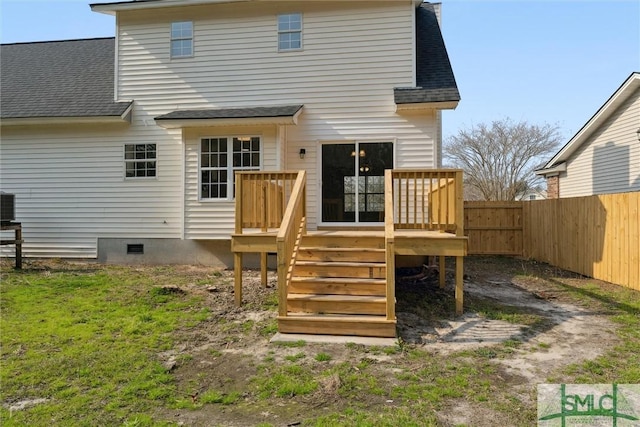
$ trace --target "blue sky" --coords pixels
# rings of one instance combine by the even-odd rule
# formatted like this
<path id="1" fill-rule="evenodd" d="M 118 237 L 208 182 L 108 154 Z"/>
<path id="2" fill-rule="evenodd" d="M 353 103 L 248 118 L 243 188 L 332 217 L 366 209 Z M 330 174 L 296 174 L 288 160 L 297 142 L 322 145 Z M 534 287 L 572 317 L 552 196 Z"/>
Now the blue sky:
<path id="1" fill-rule="evenodd" d="M 640 0 L 576 1 L 516 1 L 442 0 L 444 36 L 462 97 L 458 109 L 444 112 L 443 131 L 445 137 L 471 125 L 507 117 L 539 124 L 558 124 L 565 141 L 572 137 L 633 71 L 640 71 Z M 114 36 L 114 17 L 91 12 L 87 0 L 0 0 L 0 40 L 4 43 Z"/>

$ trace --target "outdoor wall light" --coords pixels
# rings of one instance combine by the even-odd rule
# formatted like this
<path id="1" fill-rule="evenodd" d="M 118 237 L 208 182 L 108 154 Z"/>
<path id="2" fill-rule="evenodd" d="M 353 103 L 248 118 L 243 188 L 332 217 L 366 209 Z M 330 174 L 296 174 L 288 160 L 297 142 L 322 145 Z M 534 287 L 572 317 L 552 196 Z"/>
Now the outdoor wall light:
<path id="1" fill-rule="evenodd" d="M 636 133 L 638 141 L 640 142 L 640 129 L 639 127 Z"/>
<path id="2" fill-rule="evenodd" d="M 299 153 L 299 155 L 300 159 L 304 159 L 306 154 L 306 149 L 304 148 L 300 148 Z"/>

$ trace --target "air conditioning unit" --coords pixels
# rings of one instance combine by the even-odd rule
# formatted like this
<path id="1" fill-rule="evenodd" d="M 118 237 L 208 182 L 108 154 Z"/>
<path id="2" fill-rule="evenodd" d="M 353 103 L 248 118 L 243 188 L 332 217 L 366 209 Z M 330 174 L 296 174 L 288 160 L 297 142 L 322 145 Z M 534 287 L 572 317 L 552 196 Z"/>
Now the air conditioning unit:
<path id="1" fill-rule="evenodd" d="M 9 222 L 15 220 L 15 195 L 10 193 L 0 192 L 0 222 Z"/>

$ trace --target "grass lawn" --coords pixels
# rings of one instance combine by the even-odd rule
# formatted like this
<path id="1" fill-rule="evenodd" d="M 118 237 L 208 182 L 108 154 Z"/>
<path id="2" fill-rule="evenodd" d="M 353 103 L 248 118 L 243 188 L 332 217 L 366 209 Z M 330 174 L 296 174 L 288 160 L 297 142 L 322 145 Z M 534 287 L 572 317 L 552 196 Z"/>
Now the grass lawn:
<path id="1" fill-rule="evenodd" d="M 3 260 L 0 293 L 1 320 L 0 421 L 1 426 L 96 425 L 150 426 L 155 425 L 285 425 L 297 422 L 309 426 L 535 425 L 535 388 L 504 368 L 502 362 L 540 352 L 553 352 L 557 343 L 544 340 L 553 329 L 540 312 L 470 295 L 464 308 L 482 318 L 520 325 L 527 331 L 521 337 L 490 345 L 455 349 L 442 355 L 428 345 L 398 340 L 396 347 L 366 347 L 350 343 L 329 345 L 304 343 L 271 344 L 267 341 L 277 329 L 275 320 L 277 304 L 275 287 L 260 288 L 257 278 L 247 289 L 247 303 L 240 309 L 233 308 L 232 273 L 193 267 L 123 267 L 81 263 L 26 261 L 24 271 L 11 270 L 8 260 Z M 612 324 L 613 344 L 587 360 L 557 364 L 529 382 L 600 383 L 640 383 L 640 292 L 565 274 L 536 263 L 498 258 L 467 261 L 468 268 L 486 269 L 487 262 L 514 280 L 544 288 L 565 303 L 593 310 Z M 425 313 L 453 322 L 453 297 L 446 295 L 444 302 L 428 296 L 414 304 Z M 457 418 L 449 414 L 462 410 L 473 413 L 471 418 Z"/>

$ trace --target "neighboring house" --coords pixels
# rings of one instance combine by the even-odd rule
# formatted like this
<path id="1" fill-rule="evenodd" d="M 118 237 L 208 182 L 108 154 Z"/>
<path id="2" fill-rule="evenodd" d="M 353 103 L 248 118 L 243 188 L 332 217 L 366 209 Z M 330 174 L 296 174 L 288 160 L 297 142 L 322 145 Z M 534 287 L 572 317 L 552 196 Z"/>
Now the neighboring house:
<path id="1" fill-rule="evenodd" d="M 439 27 L 440 5 L 407 0 L 371 1 L 311 1 L 147 0 L 92 4 L 92 11 L 115 15 L 116 38 L 6 44 L 1 47 L 1 104 L 0 187 L 16 196 L 17 220 L 23 222 L 25 256 L 44 257 L 96 258 L 105 262 L 164 262 L 231 266 L 230 237 L 234 229 L 234 172 L 250 170 L 307 170 L 307 228 L 382 225 L 384 204 L 383 173 L 390 168 L 438 168 L 441 163 L 441 110 L 456 108 L 460 97 Z M 638 109 L 637 83 L 633 98 Z M 632 157 L 638 165 L 637 148 Z"/>
<path id="2" fill-rule="evenodd" d="M 620 87 L 579 131 L 545 166 L 535 173 L 546 178 L 548 198 L 585 196 L 600 194 L 640 191 L 640 73 L 634 71 Z"/>
<path id="3" fill-rule="evenodd" d="M 520 201 L 541 200 L 547 199 L 547 192 L 543 189 L 539 189 L 533 188 L 529 190 L 524 194 L 517 197 L 516 200 Z"/>

